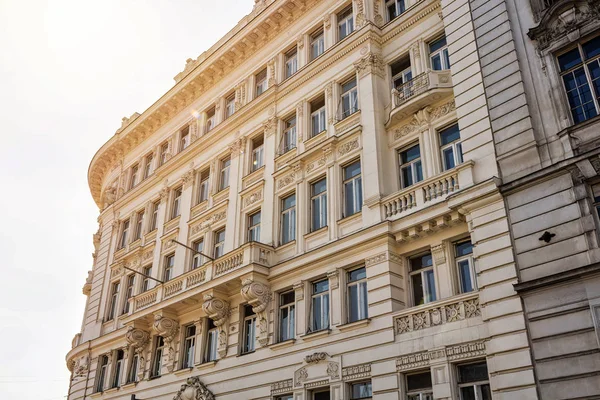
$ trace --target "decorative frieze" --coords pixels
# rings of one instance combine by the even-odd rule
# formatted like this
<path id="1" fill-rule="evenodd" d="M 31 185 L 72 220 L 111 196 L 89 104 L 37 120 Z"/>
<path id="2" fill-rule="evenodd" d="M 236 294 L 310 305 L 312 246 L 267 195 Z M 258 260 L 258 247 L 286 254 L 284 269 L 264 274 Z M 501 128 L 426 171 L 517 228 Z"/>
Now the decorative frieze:
<path id="1" fill-rule="evenodd" d="M 190 230 L 191 235 L 197 234 L 208 229 L 213 225 L 225 219 L 227 214 L 225 209 L 214 213 L 206 217 L 199 222 L 195 223 Z"/>
<path id="2" fill-rule="evenodd" d="M 400 139 L 412 133 L 427 129 L 429 124 L 446 115 L 452 112 L 457 108 L 454 100 L 453 100 L 434 108 L 426 107 L 416 112 L 410 122 L 394 130 L 393 137 L 395 141 Z"/>
<path id="3" fill-rule="evenodd" d="M 89 370 L 90 364 L 89 356 L 86 354 L 76 357 L 74 360 L 70 360 L 67 366 L 69 370 L 73 373 L 72 378 L 74 379 L 84 377 L 86 376 Z"/>
<path id="4" fill-rule="evenodd" d="M 437 360 L 443 359 L 447 362 L 453 362 L 459 360 L 485 357 L 486 353 L 485 346 L 485 341 L 472 342 L 448 346 L 444 348 L 434 349 L 427 352 L 422 352 L 405 355 L 396 360 L 396 366 L 398 371 L 405 371 L 418 369 L 429 366 Z"/>
<path id="5" fill-rule="evenodd" d="M 396 367 L 398 371 L 402 371 L 416 369 L 428 366 L 429 364 L 429 352 L 422 352 L 406 355 L 401 357 L 396 360 Z"/>
<path id="6" fill-rule="evenodd" d="M 446 354 L 449 361 L 453 361 L 470 358 L 485 356 L 486 354 L 485 341 L 480 341 L 478 342 L 474 342 L 452 346 L 446 347 Z"/>
<path id="7" fill-rule="evenodd" d="M 272 395 L 276 395 L 288 392 L 292 390 L 293 384 L 293 380 L 291 379 L 281 381 L 277 382 L 271 384 L 271 393 Z"/>
<path id="8" fill-rule="evenodd" d="M 256 203 L 262 201 L 263 197 L 263 193 L 262 188 L 259 189 L 249 194 L 244 196 L 242 202 L 242 208 L 246 208 L 251 206 Z"/>
<path id="9" fill-rule="evenodd" d="M 284 188 L 295 182 L 295 173 L 292 172 L 277 181 L 277 189 L 279 190 Z"/>
<path id="10" fill-rule="evenodd" d="M 403 264 L 402 260 L 402 256 L 399 255 L 392 252 L 387 251 L 365 259 L 365 263 L 366 267 L 368 267 L 382 263 L 388 261 L 396 263 L 401 265 Z"/>
<path id="11" fill-rule="evenodd" d="M 356 29 L 358 29 L 362 27 L 366 23 L 365 12 L 364 0 L 354 0 L 353 3 L 354 3 L 355 21 L 355 25 Z"/>
<path id="12" fill-rule="evenodd" d="M 344 143 L 339 145 L 338 148 L 338 153 L 341 157 L 359 148 L 359 142 L 358 138 L 355 138 L 355 139 Z"/>
<path id="13" fill-rule="evenodd" d="M 371 364 L 363 364 L 342 368 L 342 379 L 345 381 L 358 379 L 367 378 L 371 376 Z"/>

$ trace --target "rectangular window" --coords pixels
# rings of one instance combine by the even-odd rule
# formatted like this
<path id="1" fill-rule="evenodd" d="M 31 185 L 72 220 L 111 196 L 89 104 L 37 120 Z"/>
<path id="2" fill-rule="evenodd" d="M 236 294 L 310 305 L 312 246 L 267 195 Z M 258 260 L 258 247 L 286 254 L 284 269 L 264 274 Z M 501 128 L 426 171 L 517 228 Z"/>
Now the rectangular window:
<path id="1" fill-rule="evenodd" d="M 205 132 L 207 133 L 213 129 L 216 125 L 216 109 L 217 108 L 213 107 L 206 112 L 206 119 Z"/>
<path id="2" fill-rule="evenodd" d="M 153 356 L 153 360 L 151 372 L 151 377 L 156 377 L 161 375 L 162 363 L 163 353 L 165 344 L 163 336 L 157 336 L 155 340 L 155 348 Z"/>
<path id="3" fill-rule="evenodd" d="M 136 224 L 134 240 L 136 240 L 140 239 L 143 233 L 143 226 L 145 214 L 146 213 L 142 210 L 137 213 L 136 218 Z"/>
<path id="4" fill-rule="evenodd" d="M 127 283 L 124 302 L 124 305 L 122 314 L 126 314 L 128 313 L 130 308 L 130 304 L 129 300 L 133 297 L 134 293 L 135 283 L 135 276 L 136 275 L 132 274 L 127 277 Z"/>
<path id="5" fill-rule="evenodd" d="M 349 272 L 347 274 L 348 316 L 348 322 L 351 323 L 368 318 L 367 286 L 366 269 L 367 268 L 363 267 Z"/>
<path id="6" fill-rule="evenodd" d="M 319 57 L 324 51 L 324 36 L 323 31 L 324 30 L 320 29 L 314 33 L 310 37 L 310 51 L 311 61 Z"/>
<path id="7" fill-rule="evenodd" d="M 190 325 L 185 328 L 185 335 L 183 349 L 183 361 L 182 368 L 193 368 L 194 364 L 194 357 L 196 338 L 196 325 Z"/>
<path id="8" fill-rule="evenodd" d="M 141 292 L 145 292 L 149 290 L 150 288 L 150 283 L 151 279 L 149 277 L 151 276 L 152 272 L 152 266 L 145 266 L 143 270 L 143 274 L 145 275 L 143 278 L 141 288 Z"/>
<path id="9" fill-rule="evenodd" d="M 458 384 L 461 400 L 491 400 L 492 398 L 489 382 L 488 370 L 486 362 L 484 361 L 475 363 L 457 366 L 458 374 Z"/>
<path id="10" fill-rule="evenodd" d="M 139 359 L 139 355 L 137 354 L 133 354 L 132 359 L 130 366 L 127 383 L 128 382 L 129 383 L 137 382 L 138 380 Z"/>
<path id="11" fill-rule="evenodd" d="M 228 118 L 234 114 L 236 110 L 235 109 L 235 93 L 233 93 L 228 96 L 227 96 L 225 101 L 226 103 L 226 118 Z"/>
<path id="12" fill-rule="evenodd" d="M 295 148 L 296 148 L 296 115 L 288 119 L 284 123 L 284 131 L 281 144 L 281 154 L 283 154 Z"/>
<path id="13" fill-rule="evenodd" d="M 329 327 L 329 282 L 328 278 L 323 280 L 319 281 L 312 284 L 312 298 L 311 327 L 312 331 L 318 331 L 330 328 Z"/>
<path id="14" fill-rule="evenodd" d="M 187 126 L 181 130 L 180 133 L 180 139 L 179 150 L 180 152 L 184 150 L 189 146 L 191 142 L 190 132 L 190 128 L 191 127 Z"/>
<path id="15" fill-rule="evenodd" d="M 296 73 L 298 68 L 297 55 L 297 49 L 295 46 L 292 50 L 288 51 L 285 55 L 285 75 L 286 79 L 290 77 Z"/>
<path id="16" fill-rule="evenodd" d="M 157 201 L 152 204 L 152 217 L 150 229 L 149 231 L 151 232 L 157 229 L 158 225 L 158 214 L 160 202 L 161 201 Z"/>
<path id="17" fill-rule="evenodd" d="M 121 234 L 119 242 L 119 249 L 120 249 L 124 248 L 127 244 L 128 240 L 128 236 L 130 225 L 130 220 L 128 219 L 122 222 L 121 230 Z"/>
<path id="18" fill-rule="evenodd" d="M 181 214 L 181 200 L 183 188 L 181 187 L 180 187 L 173 190 L 173 195 L 171 213 L 171 219 L 173 219 L 177 217 Z"/>
<path id="19" fill-rule="evenodd" d="M 209 362 L 217 360 L 218 336 L 219 332 L 212 319 L 208 319 L 208 327 L 206 344 L 205 355 L 205 362 Z"/>
<path id="20" fill-rule="evenodd" d="M 343 172 L 344 182 L 343 181 L 344 199 L 344 217 L 348 217 L 361 211 L 362 207 L 362 182 L 360 161 L 357 161 L 343 168 Z"/>
<path id="21" fill-rule="evenodd" d="M 281 214 L 281 245 L 285 244 L 295 240 L 296 238 L 296 198 L 295 194 L 293 194 L 281 200 L 282 209 Z"/>
<path id="22" fill-rule="evenodd" d="M 409 259 L 410 273 L 410 279 L 413 297 L 413 306 L 416 306 L 428 303 L 436 300 L 435 276 L 434 275 L 433 261 L 431 253 L 428 253 L 412 257 Z"/>
<path id="23" fill-rule="evenodd" d="M 341 120 L 353 114 L 358 111 L 358 94 L 357 90 L 356 79 L 352 77 L 352 79 L 341 85 L 342 96 L 341 94 L 341 104 L 342 108 L 341 113 Z"/>
<path id="24" fill-rule="evenodd" d="M 223 190 L 229 187 L 230 168 L 231 164 L 231 158 L 229 157 L 225 157 L 227 158 L 221 160 L 220 184 L 220 190 Z"/>
<path id="25" fill-rule="evenodd" d="M 166 142 L 160 146 L 160 164 L 161 166 L 165 164 L 168 160 L 169 152 L 169 144 Z"/>
<path id="26" fill-rule="evenodd" d="M 172 254 L 166 256 L 164 262 L 164 270 L 163 281 L 166 282 L 172 279 L 173 278 L 174 268 L 175 256 L 176 255 Z"/>
<path id="27" fill-rule="evenodd" d="M 392 80 L 394 88 L 399 89 L 403 88 L 403 86 L 413 79 L 411 66 L 410 62 L 410 58 L 407 56 L 395 62 L 391 66 Z M 406 94 L 410 94 L 410 87 L 408 87 L 400 94 L 405 96 L 406 98 Z"/>
<path id="28" fill-rule="evenodd" d="M 131 173 L 130 186 L 129 188 L 130 190 L 134 188 L 139 182 L 139 164 L 136 164 L 131 167 Z"/>
<path id="29" fill-rule="evenodd" d="M 366 399 L 370 399 L 372 396 L 372 385 L 370 381 L 366 382 L 350 383 L 350 400 Z"/>
<path id="30" fill-rule="evenodd" d="M 292 339 L 295 337 L 295 291 L 289 291 L 280 295 L 279 320 L 279 340 L 284 341 Z"/>
<path id="31" fill-rule="evenodd" d="M 458 123 L 448 127 L 439 132 L 440 138 L 440 146 L 443 168 L 445 171 L 453 168 L 463 162 L 462 145 Z"/>
<path id="32" fill-rule="evenodd" d="M 99 357 L 98 362 L 97 372 L 98 376 L 96 384 L 96 392 L 102 392 L 104 389 L 105 383 L 108 367 L 108 356 L 103 355 Z"/>
<path id="33" fill-rule="evenodd" d="M 201 172 L 199 180 L 197 199 L 199 200 L 197 202 L 198 204 L 208 200 L 209 192 L 209 170 L 204 170 L 206 171 Z"/>
<path id="34" fill-rule="evenodd" d="M 354 28 L 354 21 L 352 9 L 352 5 L 341 12 L 337 15 L 338 27 L 338 40 L 341 40 L 353 32 Z"/>
<path id="35" fill-rule="evenodd" d="M 310 103 L 311 119 L 311 138 L 326 130 L 325 98 L 322 97 L 315 100 Z"/>
<path id="36" fill-rule="evenodd" d="M 471 240 L 454 244 L 456 266 L 459 279 L 460 292 L 465 293 L 473 291 L 477 288 L 476 281 L 473 258 L 472 256 L 473 248 Z"/>
<path id="37" fill-rule="evenodd" d="M 327 188 L 326 177 L 311 184 L 311 231 L 315 231 L 327 226 Z"/>
<path id="38" fill-rule="evenodd" d="M 253 310 L 251 305 L 245 305 L 243 309 L 244 314 L 243 327 L 243 342 L 242 353 L 249 353 L 255 351 L 256 327 L 256 315 Z"/>
<path id="39" fill-rule="evenodd" d="M 265 68 L 255 75 L 255 80 L 256 84 L 255 87 L 256 93 L 256 97 L 257 97 L 263 94 L 268 88 L 267 72 L 267 68 Z"/>
<path id="40" fill-rule="evenodd" d="M 431 375 L 430 371 L 426 371 L 422 372 L 406 375 L 406 380 L 407 400 L 434 400 L 433 396 Z"/>
<path id="41" fill-rule="evenodd" d="M 223 230 L 218 231 L 215 233 L 214 256 L 215 259 L 221 257 L 224 253 L 225 233 L 225 229 L 221 229 Z"/>
<path id="42" fill-rule="evenodd" d="M 252 160 L 251 171 L 255 171 L 264 166 L 264 137 L 262 135 L 252 140 Z"/>
<path id="43" fill-rule="evenodd" d="M 118 387 L 120 387 L 120 383 L 123 366 L 124 358 L 124 351 L 122 350 L 117 350 L 116 352 L 115 363 L 113 380 L 112 385 L 113 388 Z"/>
<path id="44" fill-rule="evenodd" d="M 406 188 L 411 186 L 414 184 L 423 180 L 423 176 L 422 165 L 420 157 L 420 148 L 419 144 L 417 144 L 399 152 L 399 157 L 401 188 Z"/>
<path id="45" fill-rule="evenodd" d="M 195 269 L 201 266 L 204 262 L 204 257 L 199 253 L 203 253 L 204 249 L 204 241 L 205 240 L 201 239 L 192 243 L 192 248 L 197 252 L 193 254 L 192 261 L 191 269 Z"/>
<path id="46" fill-rule="evenodd" d="M 293 400 L 293 395 L 291 394 L 288 394 L 284 395 L 275 397 L 276 400 Z"/>
<path id="47" fill-rule="evenodd" d="M 331 398 L 331 392 L 329 388 L 325 388 L 327 389 L 318 389 L 310 392 L 310 400 L 330 400 Z"/>
<path id="48" fill-rule="evenodd" d="M 111 291 L 107 320 L 113 320 L 117 314 L 118 300 L 119 293 L 120 289 L 120 283 L 118 282 L 114 282 L 111 287 Z"/>
<path id="49" fill-rule="evenodd" d="M 572 117 L 575 124 L 597 116 L 600 109 L 600 36 L 594 38 L 559 56 L 558 57 L 558 63 Z"/>
<path id="50" fill-rule="evenodd" d="M 386 7 L 387 11 L 388 21 L 390 21 L 394 19 L 401 14 L 405 12 L 406 8 L 405 0 L 387 0 L 386 3 Z"/>
<path id="51" fill-rule="evenodd" d="M 144 172 L 144 179 L 146 179 L 152 175 L 153 171 L 153 154 L 150 154 L 145 157 Z"/>
<path id="52" fill-rule="evenodd" d="M 256 212 L 256 213 L 249 215 L 248 220 L 248 242 L 260 242 L 261 215 L 260 211 Z"/>
<path id="53" fill-rule="evenodd" d="M 445 35 L 440 38 L 429 43 L 429 49 L 431 66 L 432 70 L 446 70 L 450 69 L 450 64 L 448 48 Z"/>

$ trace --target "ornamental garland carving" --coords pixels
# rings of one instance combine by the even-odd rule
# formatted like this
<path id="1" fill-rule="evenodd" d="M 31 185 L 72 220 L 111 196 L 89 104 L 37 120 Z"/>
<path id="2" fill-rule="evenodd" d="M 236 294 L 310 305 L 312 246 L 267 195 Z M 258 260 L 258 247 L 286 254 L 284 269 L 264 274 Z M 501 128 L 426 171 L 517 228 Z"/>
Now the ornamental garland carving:
<path id="1" fill-rule="evenodd" d="M 366 56 L 362 58 L 358 61 L 354 63 L 355 68 L 359 74 L 359 78 L 365 76 L 369 74 L 374 74 L 383 78 L 385 77 L 385 64 L 381 56 L 378 54 L 370 52 Z"/>
<path id="2" fill-rule="evenodd" d="M 312 354 L 305 357 L 304 359 L 307 364 L 317 363 L 324 360 L 328 358 L 330 356 L 325 352 L 317 352 Z"/>
<path id="3" fill-rule="evenodd" d="M 295 181 L 295 175 L 293 172 L 289 174 L 282 178 L 277 181 L 277 189 L 281 189 L 291 184 Z"/>
<path id="4" fill-rule="evenodd" d="M 243 204 L 243 208 L 249 207 L 250 206 L 262 200 L 263 198 L 262 191 L 262 187 L 261 189 L 256 191 L 251 194 L 244 197 Z"/>
<path id="5" fill-rule="evenodd" d="M 199 376 L 187 378 L 186 383 L 182 385 L 180 389 L 172 400 L 214 400 L 215 398 L 212 392 L 207 389 L 205 385 L 201 382 Z"/>
<path id="6" fill-rule="evenodd" d="M 343 144 L 338 147 L 338 152 L 340 156 L 342 156 L 354 150 L 359 148 L 359 147 L 358 137 L 357 139 L 347 142 Z"/>
<path id="7" fill-rule="evenodd" d="M 295 384 L 296 387 L 300 387 L 308 378 L 308 374 L 306 369 L 304 366 L 295 372 L 294 376 Z"/>
<path id="8" fill-rule="evenodd" d="M 220 211 L 222 212 L 217 212 L 207 217 L 195 225 L 191 229 L 191 234 L 194 235 L 204 230 L 209 229 L 211 225 L 223 220 L 226 218 L 226 211 Z"/>
<path id="9" fill-rule="evenodd" d="M 336 362 L 329 362 L 328 364 L 327 371 L 326 371 L 332 380 L 336 380 L 339 379 L 339 364 Z"/>
<path id="10" fill-rule="evenodd" d="M 398 140 L 414 132 L 425 129 L 428 124 L 448 114 L 456 109 L 455 101 L 453 100 L 433 109 L 426 107 L 416 112 L 410 122 L 402 126 L 394 131 L 394 140 Z"/>
<path id="11" fill-rule="evenodd" d="M 183 188 L 186 189 L 188 188 L 193 184 L 195 171 L 191 170 L 190 170 L 182 176 L 182 178 Z"/>
<path id="12" fill-rule="evenodd" d="M 89 372 L 90 361 L 89 357 L 86 353 L 85 355 L 80 356 L 68 363 L 69 370 L 73 373 L 73 379 L 83 377 Z"/>
<path id="13" fill-rule="evenodd" d="M 253 312 L 257 315 L 259 330 L 258 328 L 257 340 L 261 346 L 266 346 L 268 343 L 268 307 L 272 298 L 272 294 L 270 287 L 260 282 L 256 282 L 251 279 L 246 279 L 242 282 L 241 295 L 252 307 Z"/>

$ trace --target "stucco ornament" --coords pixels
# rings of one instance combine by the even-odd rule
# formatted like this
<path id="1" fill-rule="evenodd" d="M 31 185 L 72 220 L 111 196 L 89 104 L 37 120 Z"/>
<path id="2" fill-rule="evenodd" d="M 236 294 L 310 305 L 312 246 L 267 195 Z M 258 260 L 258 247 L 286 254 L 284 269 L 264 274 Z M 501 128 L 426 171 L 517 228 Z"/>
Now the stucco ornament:
<path id="1" fill-rule="evenodd" d="M 126 338 L 128 345 L 132 347 L 136 355 L 138 355 L 138 380 L 143 380 L 145 373 L 145 354 L 147 346 L 150 341 L 150 336 L 149 332 L 131 327 L 130 326 L 126 334 Z"/>
<path id="2" fill-rule="evenodd" d="M 251 305 L 253 310 L 257 315 L 259 330 L 257 336 L 257 340 L 261 346 L 266 346 L 268 343 L 268 306 L 271 300 L 272 296 L 269 286 L 260 282 L 256 282 L 251 279 L 245 279 L 242 283 L 241 296 Z"/>
<path id="3" fill-rule="evenodd" d="M 317 363 L 326 359 L 330 356 L 325 352 L 317 352 L 312 354 L 305 357 L 305 362 L 309 364 L 313 363 Z"/>
<path id="4" fill-rule="evenodd" d="M 108 187 L 104 192 L 102 198 L 102 204 L 103 204 L 102 208 L 103 210 L 107 208 L 113 204 L 116 201 L 118 192 L 116 187 Z"/>
<path id="5" fill-rule="evenodd" d="M 89 366 L 90 362 L 89 357 L 87 354 L 78 357 L 68 363 L 68 368 L 73 374 L 73 379 L 85 376 L 89 370 Z"/>
<path id="6" fill-rule="evenodd" d="M 160 315 L 155 315 L 153 327 L 158 334 L 163 337 L 166 351 L 165 354 L 166 361 L 164 364 L 169 372 L 173 372 L 175 368 L 175 342 L 179 328 L 177 321 Z"/>
<path id="7" fill-rule="evenodd" d="M 218 336 L 218 345 L 217 352 L 221 358 L 225 357 L 227 352 L 229 319 L 231 312 L 230 305 L 228 301 L 216 297 L 212 294 L 204 294 L 204 302 L 202 307 L 205 312 L 213 321 L 215 326 L 219 329 Z"/>
<path id="8" fill-rule="evenodd" d="M 214 396 L 212 392 L 207 389 L 205 385 L 201 382 L 199 376 L 187 378 L 185 385 L 184 383 L 173 399 L 174 400 L 214 400 Z"/>

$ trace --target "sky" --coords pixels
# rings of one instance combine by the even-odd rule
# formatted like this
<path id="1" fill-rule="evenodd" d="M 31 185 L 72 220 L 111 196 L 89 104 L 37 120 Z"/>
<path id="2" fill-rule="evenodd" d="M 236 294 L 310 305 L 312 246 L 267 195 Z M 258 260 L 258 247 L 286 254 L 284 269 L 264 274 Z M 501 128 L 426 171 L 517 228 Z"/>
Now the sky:
<path id="1" fill-rule="evenodd" d="M 88 166 L 94 154 L 119 128 L 122 117 L 143 111 L 174 85 L 173 77 L 183 69 L 186 59 L 195 58 L 210 47 L 252 9 L 253 0 L 229 0 L 225 8 L 221 0 L 0 0 L 0 369 L 0 400 L 58 400 L 66 398 L 69 382 L 65 359 L 73 337 L 80 329 L 86 299 L 81 290 L 92 264 L 92 235 L 97 229 L 98 209 L 91 197 L 87 181 Z"/>

